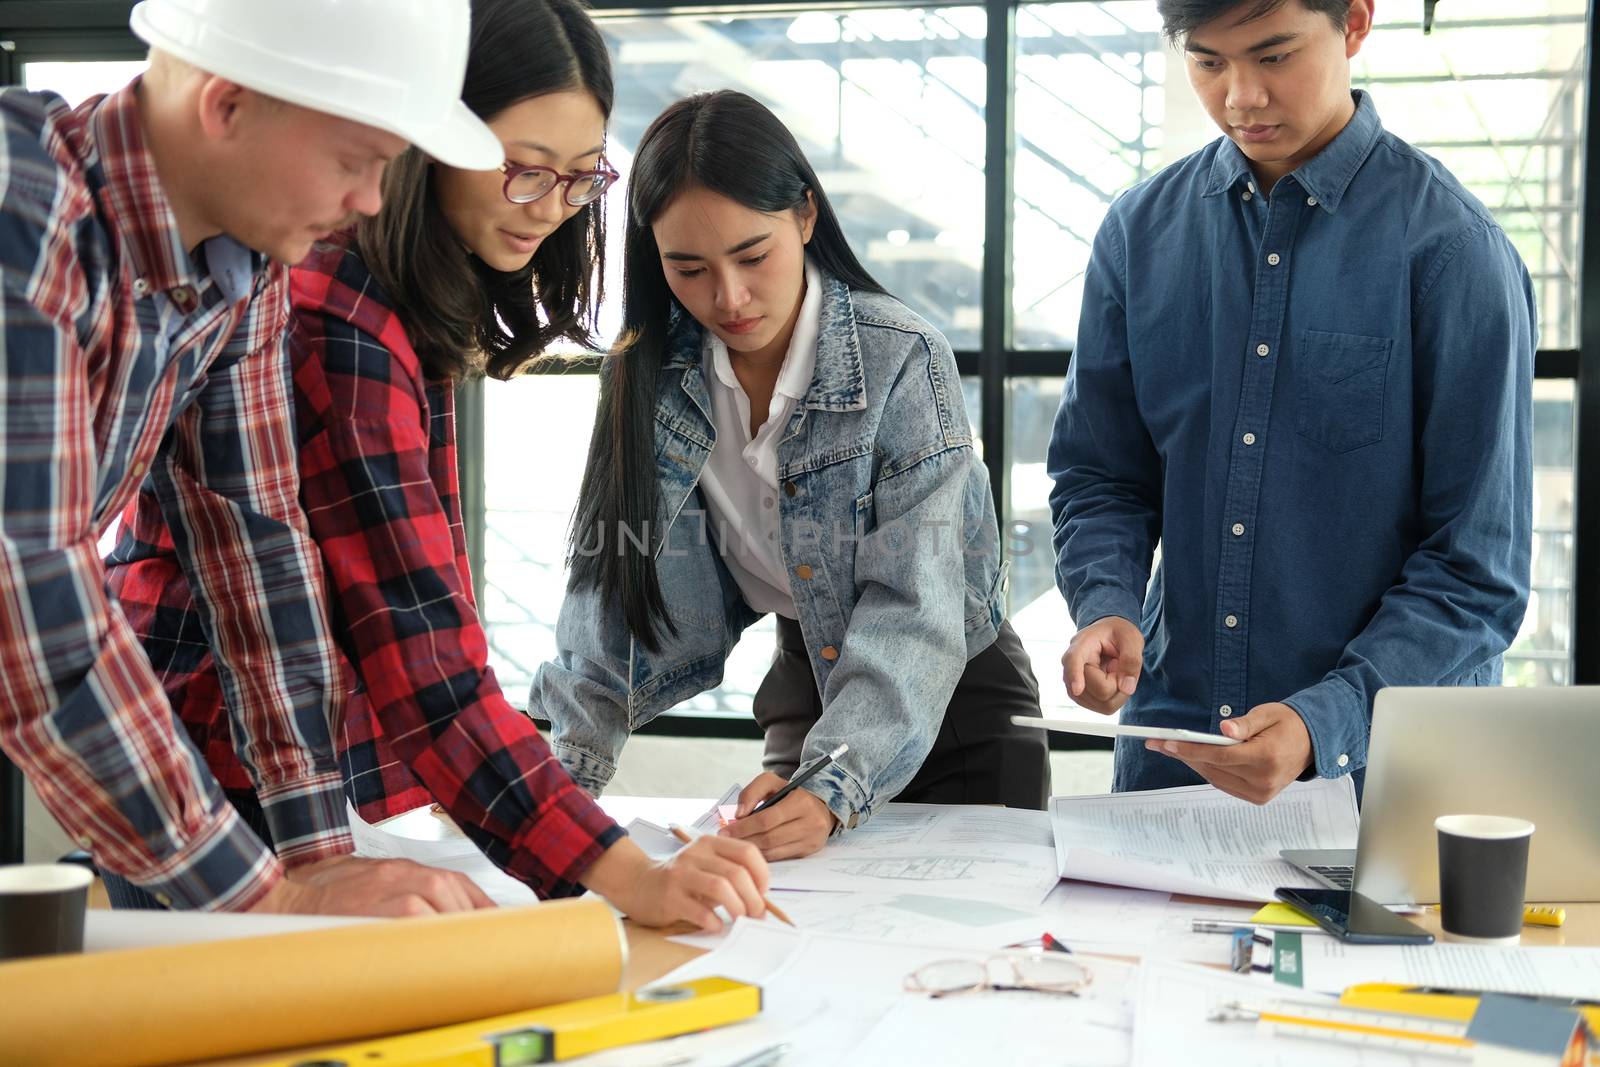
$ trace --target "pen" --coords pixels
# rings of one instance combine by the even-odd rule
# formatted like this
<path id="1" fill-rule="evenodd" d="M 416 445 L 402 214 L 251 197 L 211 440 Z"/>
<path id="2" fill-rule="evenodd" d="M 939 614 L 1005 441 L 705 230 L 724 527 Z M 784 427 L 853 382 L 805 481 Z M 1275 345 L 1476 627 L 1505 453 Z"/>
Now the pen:
<path id="1" fill-rule="evenodd" d="M 1236 929 L 1251 929 L 1250 923 L 1230 923 L 1216 920 L 1194 919 L 1191 926 L 1192 932 L 1203 933 L 1233 934 Z M 1252 937 L 1255 943 L 1269 945 L 1273 943 L 1271 939 L 1252 930 Z"/>
<path id="2" fill-rule="evenodd" d="M 755 806 L 749 814 L 754 814 L 774 805 L 783 799 L 823 768 L 850 750 L 848 744 L 841 744 L 793 778 L 787 784 Z"/>
<path id="3" fill-rule="evenodd" d="M 762 900 L 765 907 L 773 916 L 792 927 L 796 926 L 792 919 L 780 908 L 769 899 L 763 895 Z M 674 837 L 682 843 L 687 845 L 693 841 L 692 836 L 680 825 L 675 823 L 670 825 L 670 830 Z"/>

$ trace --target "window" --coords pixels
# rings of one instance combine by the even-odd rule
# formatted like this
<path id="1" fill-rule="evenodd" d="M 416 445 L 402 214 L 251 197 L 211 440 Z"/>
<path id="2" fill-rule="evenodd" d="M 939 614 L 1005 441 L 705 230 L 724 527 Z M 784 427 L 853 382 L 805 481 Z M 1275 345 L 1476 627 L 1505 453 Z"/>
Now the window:
<path id="1" fill-rule="evenodd" d="M 144 71 L 148 64 L 146 60 L 89 60 L 45 61 L 26 61 L 22 66 L 22 83 L 29 90 L 47 90 L 61 95 L 68 105 L 74 107 L 92 96 L 114 92 Z"/>

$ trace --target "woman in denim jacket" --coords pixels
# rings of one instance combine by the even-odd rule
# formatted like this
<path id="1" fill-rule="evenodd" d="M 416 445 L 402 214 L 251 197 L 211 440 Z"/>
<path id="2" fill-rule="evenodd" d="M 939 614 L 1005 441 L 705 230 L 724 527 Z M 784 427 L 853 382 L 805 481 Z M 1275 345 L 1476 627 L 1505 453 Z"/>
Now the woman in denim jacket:
<path id="1" fill-rule="evenodd" d="M 726 657 L 746 627 L 768 611 L 778 615 L 778 653 L 753 702 L 765 739 L 764 769 L 739 796 L 740 817 L 723 832 L 755 842 L 770 860 L 810 854 L 836 829 L 854 827 L 889 800 L 1042 807 L 1049 790 L 1043 733 L 1011 725 L 1012 714 L 1039 715 L 1039 692 L 1020 642 L 1004 616 L 1006 580 L 986 471 L 975 455 L 953 355 L 941 334 L 881 289 L 853 255 L 813 171 L 790 132 L 762 104 L 734 91 L 681 99 L 655 120 L 638 147 L 630 182 L 624 270 L 624 339 L 602 368 L 600 404 L 572 534 L 570 587 L 557 628 L 558 653 L 535 676 L 531 704 L 552 721 L 555 751 L 578 782 L 596 794 L 606 786 L 628 733 L 675 704 L 720 684 Z M 842 741 L 850 750 L 772 808 L 749 814 L 757 803 Z"/>

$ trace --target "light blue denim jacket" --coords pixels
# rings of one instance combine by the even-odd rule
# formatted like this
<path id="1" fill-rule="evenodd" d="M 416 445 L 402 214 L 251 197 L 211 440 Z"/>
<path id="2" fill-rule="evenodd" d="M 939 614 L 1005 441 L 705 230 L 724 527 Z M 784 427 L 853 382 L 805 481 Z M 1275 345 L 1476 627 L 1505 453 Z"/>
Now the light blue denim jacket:
<path id="1" fill-rule="evenodd" d="M 931 748 L 966 661 L 992 643 L 1004 618 L 1005 575 L 986 469 L 975 455 L 954 358 L 944 337 L 892 297 L 854 292 L 826 273 L 814 379 L 777 445 L 782 552 L 824 710 L 804 743 L 802 766 L 845 741 L 851 751 L 805 784 L 847 826 L 856 825 L 909 783 Z M 680 314 L 661 374 L 655 425 L 659 494 L 656 520 L 649 532 L 664 599 L 678 634 L 663 636 L 661 650 L 652 654 L 630 637 L 619 603 L 605 602 L 594 589 L 569 590 L 557 625 L 557 657 L 539 667 L 529 708 L 552 723 L 554 750 L 577 782 L 596 795 L 609 783 L 629 732 L 682 701 L 721 684 L 726 656 L 757 615 L 745 602 L 721 558 L 698 485 L 715 439 L 702 365 L 703 328 Z M 603 544 L 585 547 L 616 552 L 618 539 L 609 530 Z"/>

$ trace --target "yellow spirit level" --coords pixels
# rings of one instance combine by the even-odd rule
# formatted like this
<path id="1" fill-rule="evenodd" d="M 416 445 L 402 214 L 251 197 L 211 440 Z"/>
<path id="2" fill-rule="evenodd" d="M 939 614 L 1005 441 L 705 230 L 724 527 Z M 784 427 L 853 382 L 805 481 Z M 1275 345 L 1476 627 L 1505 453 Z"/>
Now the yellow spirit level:
<path id="1" fill-rule="evenodd" d="M 613 1047 L 651 1041 L 704 1030 L 757 1016 L 762 1006 L 760 986 L 712 976 L 680 984 L 648 987 L 631 994 L 613 994 L 461 1024 L 313 1051 L 274 1062 L 273 1067 L 515 1067 L 563 1061 Z"/>

